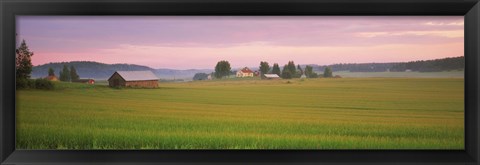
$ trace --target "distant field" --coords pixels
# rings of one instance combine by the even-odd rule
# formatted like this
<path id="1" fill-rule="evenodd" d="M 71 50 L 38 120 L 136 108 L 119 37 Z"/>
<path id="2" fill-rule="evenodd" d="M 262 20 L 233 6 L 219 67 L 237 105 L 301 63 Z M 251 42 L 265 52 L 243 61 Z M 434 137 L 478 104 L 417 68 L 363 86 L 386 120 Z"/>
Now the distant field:
<path id="1" fill-rule="evenodd" d="M 354 77 L 358 78 L 360 77 L 364 78 L 371 77 L 394 77 L 415 78 L 463 78 L 464 76 L 464 71 L 454 71 L 434 72 L 355 72 L 341 71 L 340 72 L 336 72 L 332 73 L 335 75 L 339 75 L 343 77 Z"/>
<path id="2" fill-rule="evenodd" d="M 222 81 L 224 80 L 177 83 L 160 83 L 159 89 L 112 89 L 102 85 L 93 86 L 82 84 L 59 83 L 55 91 L 29 90 L 17 91 L 17 149 L 464 149 L 464 78 L 340 78 L 340 79 L 266 80 Z"/>

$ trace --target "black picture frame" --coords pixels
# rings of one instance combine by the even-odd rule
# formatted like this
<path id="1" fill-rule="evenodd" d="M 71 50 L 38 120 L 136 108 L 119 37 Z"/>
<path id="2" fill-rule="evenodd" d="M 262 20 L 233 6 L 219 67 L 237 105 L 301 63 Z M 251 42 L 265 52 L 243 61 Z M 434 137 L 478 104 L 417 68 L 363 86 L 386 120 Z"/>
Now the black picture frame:
<path id="1" fill-rule="evenodd" d="M 1 111 L 0 122 L 0 164 L 214 164 L 347 164 L 427 164 L 478 165 L 480 161 L 479 122 L 479 101 L 480 27 L 480 5 L 477 0 L 202 0 L 108 0 L 104 1 L 88 0 L 0 0 L 0 7 L 0 48 L 1 52 L 0 59 L 1 63 L 0 72 L 0 107 Z M 15 37 L 15 18 L 19 15 L 296 15 L 436 15 L 459 15 L 465 17 L 465 146 L 465 150 L 335 150 L 145 150 L 22 150 L 15 150 L 15 69 L 14 65 Z"/>

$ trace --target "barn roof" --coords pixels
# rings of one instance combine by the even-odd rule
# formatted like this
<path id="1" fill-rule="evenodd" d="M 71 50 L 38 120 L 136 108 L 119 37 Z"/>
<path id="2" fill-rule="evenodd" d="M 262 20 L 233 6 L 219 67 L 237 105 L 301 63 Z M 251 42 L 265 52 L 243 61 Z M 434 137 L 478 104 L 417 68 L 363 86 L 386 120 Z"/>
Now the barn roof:
<path id="1" fill-rule="evenodd" d="M 276 74 L 264 74 L 265 77 L 270 78 L 278 78 L 280 77 Z"/>
<path id="2" fill-rule="evenodd" d="M 158 80 L 158 77 L 154 75 L 154 73 L 150 71 L 115 71 L 126 81 L 132 81 L 149 80 Z"/>
<path id="3" fill-rule="evenodd" d="M 252 73 L 254 72 L 249 69 L 250 68 L 244 67 L 241 71 L 241 72 L 246 73 Z"/>

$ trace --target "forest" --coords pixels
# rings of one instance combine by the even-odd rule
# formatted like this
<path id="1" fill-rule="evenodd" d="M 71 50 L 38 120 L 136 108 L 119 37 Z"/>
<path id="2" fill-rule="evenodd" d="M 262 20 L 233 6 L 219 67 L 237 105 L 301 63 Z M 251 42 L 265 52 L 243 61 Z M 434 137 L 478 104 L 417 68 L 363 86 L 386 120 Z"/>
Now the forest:
<path id="1" fill-rule="evenodd" d="M 464 70 L 465 64 L 465 59 L 463 55 L 459 57 L 455 57 L 439 59 L 431 60 L 424 60 L 405 62 L 381 63 L 359 63 L 339 64 L 327 65 L 319 66 L 319 70 L 324 70 L 324 68 L 329 67 L 334 71 L 366 72 L 383 72 L 387 71 L 396 72 L 412 71 L 425 72 L 436 72 L 445 71 L 460 70 Z"/>

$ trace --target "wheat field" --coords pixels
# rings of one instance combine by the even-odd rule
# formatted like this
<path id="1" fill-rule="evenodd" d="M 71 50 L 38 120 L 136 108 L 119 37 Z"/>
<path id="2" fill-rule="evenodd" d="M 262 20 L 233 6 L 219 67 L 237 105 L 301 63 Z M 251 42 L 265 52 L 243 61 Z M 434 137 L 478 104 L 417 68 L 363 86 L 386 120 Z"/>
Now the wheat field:
<path id="1" fill-rule="evenodd" d="M 160 83 L 158 89 L 113 89 L 103 85 L 92 85 L 69 83 L 56 83 L 56 89 L 51 91 L 37 90 L 17 90 L 16 131 L 16 149 L 464 149 L 464 78 L 349 78 L 327 79 L 316 79 L 269 80 L 250 79 L 246 80 L 223 80 L 176 83 Z"/>

